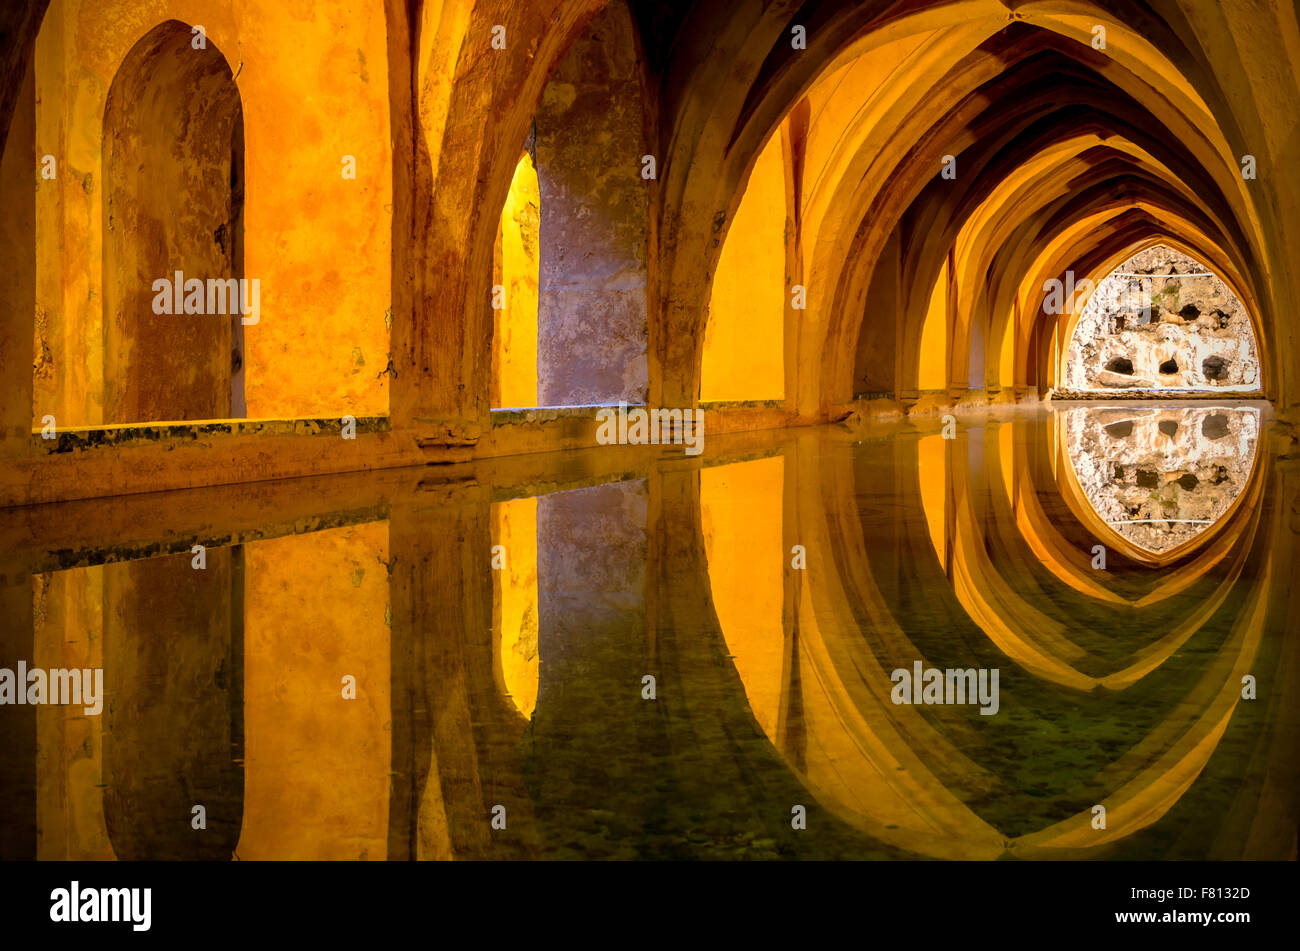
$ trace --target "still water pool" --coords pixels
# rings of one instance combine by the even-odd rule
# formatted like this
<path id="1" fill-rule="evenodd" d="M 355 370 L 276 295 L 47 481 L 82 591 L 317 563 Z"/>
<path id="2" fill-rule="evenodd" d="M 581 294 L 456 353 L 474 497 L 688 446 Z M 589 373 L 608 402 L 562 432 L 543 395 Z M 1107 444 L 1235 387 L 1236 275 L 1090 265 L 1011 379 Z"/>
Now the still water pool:
<path id="1" fill-rule="evenodd" d="M 962 417 L 947 439 L 939 420 L 713 436 L 699 458 L 670 446 L 544 454 L 487 462 L 76 503 L 5 512 L 5 670 L 103 671 L 102 710 L 50 702 L 0 706 L 4 774 L 0 813 L 7 853 L 51 859 L 464 858 L 719 859 L 1296 858 L 1300 712 L 1297 646 L 1300 467 L 1270 449 L 1266 405 L 1128 404 L 1034 408 Z"/>

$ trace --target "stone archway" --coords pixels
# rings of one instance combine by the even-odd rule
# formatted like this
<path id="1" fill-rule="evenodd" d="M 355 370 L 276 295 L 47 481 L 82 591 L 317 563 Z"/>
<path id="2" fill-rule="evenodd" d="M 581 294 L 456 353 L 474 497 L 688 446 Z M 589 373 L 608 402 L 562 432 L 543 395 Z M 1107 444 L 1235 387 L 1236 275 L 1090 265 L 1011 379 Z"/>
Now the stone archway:
<path id="1" fill-rule="evenodd" d="M 237 303 L 230 300 L 228 279 L 242 277 L 243 117 L 239 91 L 225 57 L 206 37 L 179 21 L 169 20 L 149 31 L 127 54 L 110 87 L 104 118 L 103 152 L 105 423 L 226 418 L 244 414 L 242 332 Z M 223 313 L 155 313 L 156 280 L 175 281 L 177 272 L 205 283 L 204 309 Z M 209 291 L 219 281 L 225 302 Z"/>
<path id="2" fill-rule="evenodd" d="M 244 414 L 241 301 L 235 281 L 243 277 L 243 109 L 229 64 L 200 28 L 170 19 L 152 28 L 128 51 L 109 89 L 103 122 L 103 264 L 104 418 L 105 424 L 226 418 Z M 105 667 L 108 671 L 105 816 L 114 850 L 119 857 L 227 858 L 237 842 L 242 814 L 242 691 L 243 609 L 242 548 L 207 551 L 201 570 L 188 553 L 112 566 L 104 582 Z M 193 807 L 202 805 L 209 833 L 184 824 Z M 156 829 L 143 819 L 161 814 L 178 816 L 178 822 Z M 172 307 L 158 308 L 159 281 L 167 281 Z M 188 300 L 193 280 L 201 282 L 192 313 Z"/>

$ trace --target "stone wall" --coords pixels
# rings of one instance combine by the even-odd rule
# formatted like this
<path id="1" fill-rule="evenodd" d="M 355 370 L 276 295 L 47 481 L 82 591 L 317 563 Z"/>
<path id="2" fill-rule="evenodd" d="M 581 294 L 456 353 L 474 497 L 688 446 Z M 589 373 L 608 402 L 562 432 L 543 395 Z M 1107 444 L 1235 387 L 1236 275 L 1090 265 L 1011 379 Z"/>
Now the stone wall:
<path id="1" fill-rule="evenodd" d="M 1087 302 L 1075 328 L 1066 365 L 1066 386 L 1071 390 L 1197 389 L 1252 390 L 1260 386 L 1258 354 L 1249 318 L 1232 289 L 1197 260 L 1161 244 L 1129 258 L 1099 284 Z"/>

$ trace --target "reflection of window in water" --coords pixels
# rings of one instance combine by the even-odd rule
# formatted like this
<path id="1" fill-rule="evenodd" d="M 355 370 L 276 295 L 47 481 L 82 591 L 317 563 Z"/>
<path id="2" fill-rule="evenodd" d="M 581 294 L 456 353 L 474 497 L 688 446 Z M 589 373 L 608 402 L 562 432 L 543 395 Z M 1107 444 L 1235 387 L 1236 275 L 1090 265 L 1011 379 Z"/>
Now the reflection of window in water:
<path id="1" fill-rule="evenodd" d="M 1097 407 L 1072 409 L 1066 412 L 1067 452 L 1081 489 L 1094 510 L 1124 539 L 1150 552 L 1164 553 L 1191 540 L 1222 519 L 1245 487 L 1253 469 L 1259 434 L 1259 414 L 1257 409 L 1218 407 L 1182 408 Z"/>

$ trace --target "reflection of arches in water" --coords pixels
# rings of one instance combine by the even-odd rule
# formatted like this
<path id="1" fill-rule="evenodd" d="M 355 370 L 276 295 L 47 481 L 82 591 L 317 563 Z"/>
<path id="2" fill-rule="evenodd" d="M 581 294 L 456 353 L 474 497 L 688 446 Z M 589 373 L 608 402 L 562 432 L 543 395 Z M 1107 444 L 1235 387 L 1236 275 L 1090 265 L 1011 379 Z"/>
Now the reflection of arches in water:
<path id="1" fill-rule="evenodd" d="M 1048 511 L 1044 499 L 1062 500 L 1056 476 L 1060 453 L 1054 450 L 1045 462 L 1041 453 L 1028 454 L 1027 461 L 1022 455 L 1026 443 L 1043 438 L 1040 425 L 1022 422 L 1007 422 L 997 426 L 998 460 L 1007 508 L 1013 516 L 1020 537 L 1058 580 L 1090 598 L 1117 605 L 1130 604 L 1140 608 L 1183 593 L 1218 564 L 1238 543 L 1234 535 L 1205 540 L 1203 550 L 1182 562 L 1173 575 L 1133 574 L 1118 577 L 1113 573 L 1104 575 L 1092 566 L 1095 538 L 1081 518 L 1077 523 L 1068 516 L 1075 513 L 1068 511 L 1064 520 L 1056 510 Z M 1053 427 L 1047 438 L 1055 439 L 1057 431 Z"/>
<path id="2" fill-rule="evenodd" d="M 245 544 L 244 768 L 243 821 L 236 852 L 240 859 L 383 859 L 386 855 L 391 764 L 391 637 L 385 618 L 390 599 L 388 522 L 374 521 Z"/>
<path id="3" fill-rule="evenodd" d="M 63 750 L 63 757 L 43 756 L 36 767 L 42 783 L 43 857 L 81 859 L 148 857 L 225 860 L 234 852 L 241 858 L 326 859 L 384 858 L 388 831 L 391 737 L 389 602 L 387 522 L 371 522 L 205 550 L 205 568 L 194 568 L 192 553 L 53 572 L 38 584 L 37 655 L 104 669 L 107 695 L 103 715 L 68 719 L 63 708 L 44 707 L 43 749 Z M 205 806 L 207 829 L 191 828 L 192 806 Z M 354 678 L 353 699 L 344 699 L 341 677 Z"/>
<path id="4" fill-rule="evenodd" d="M 207 550 L 204 570 L 193 569 L 189 553 L 104 566 L 104 666 L 105 674 L 104 747 L 105 818 L 113 850 L 120 859 L 229 859 L 239 838 L 243 807 L 243 550 L 239 547 Z M 194 806 L 205 808 L 207 829 L 197 830 L 190 825 Z"/>
<path id="5" fill-rule="evenodd" d="M 918 449 L 921 485 L 937 482 L 945 486 L 940 518 L 927 508 L 927 523 L 946 526 L 941 545 L 949 554 L 944 569 L 965 612 L 1002 651 L 1032 672 L 1067 687 L 1088 691 L 1098 685 L 1114 689 L 1132 684 L 1172 655 L 1223 606 L 1242 572 L 1258 523 L 1258 506 L 1247 506 L 1234 531 L 1222 535 L 1176 575 L 1148 578 L 1149 590 L 1128 583 L 1122 560 L 1113 556 L 1108 574 L 1102 575 L 1091 567 L 1092 548 L 1087 524 L 1074 526 L 1072 541 L 1062 535 L 1069 508 L 1037 523 L 1018 520 L 1002 503 L 1011 492 L 998 490 L 997 481 L 1008 485 L 1003 453 L 983 452 L 984 431 L 971 431 L 942 456 L 944 466 L 936 471 L 931 464 L 933 456 Z M 1160 610 L 1160 637 L 1150 642 L 1118 645 L 1086 644 L 1095 625 L 1106 623 L 1107 612 L 1131 605 L 1150 611 Z M 1051 569 L 1051 577 L 1065 576 L 1070 590 L 1098 600 L 1102 604 L 1080 604 L 1070 612 L 1059 612 L 1048 598 L 1037 603 L 1023 594 L 1022 567 L 1037 560 Z M 997 538 L 987 526 L 1015 525 L 1022 531 L 1055 522 L 1050 536 L 1029 538 Z M 1160 590 L 1167 587 L 1181 595 L 1195 584 L 1198 595 L 1184 613 L 1171 606 L 1173 595 Z M 1015 496 L 1027 508 L 1043 494 L 1058 497 L 1056 482 Z M 1018 449 L 1013 464 L 1031 465 L 1036 453 Z M 1079 583 L 1079 562 L 1094 576 L 1087 586 Z M 932 506 L 936 492 L 923 493 L 923 502 Z M 1033 475 L 1022 475 L 1021 484 L 1033 484 Z M 1054 466 L 1058 478 L 1069 462 Z M 1255 498 L 1261 485 L 1255 482 L 1250 497 Z"/>
<path id="6" fill-rule="evenodd" d="M 517 744 L 528 725 L 502 688 L 493 621 L 492 506 L 483 500 L 451 497 L 424 509 L 396 505 L 390 513 L 392 774 L 388 814 L 387 858 L 524 858 L 535 848 L 531 831 L 531 808 L 518 767 Z M 495 804 L 507 804 L 510 836 L 494 835 L 487 822 Z"/>
<path id="7" fill-rule="evenodd" d="M 822 486 L 823 493 L 802 493 L 786 511 L 809 557 L 784 611 L 796 621 L 782 632 L 769 620 L 772 642 L 749 651 L 746 632 L 729 631 L 729 610 L 721 605 L 717 613 L 751 703 L 771 687 L 751 688 L 748 670 L 759 653 L 789 652 L 783 664 L 780 709 L 799 709 L 802 736 L 762 727 L 788 764 L 828 809 L 877 838 L 924 855 L 994 858 L 1001 854 L 1060 855 L 1118 843 L 1166 815 L 1210 761 L 1238 707 L 1241 675 L 1253 671 L 1266 630 L 1277 629 L 1275 585 L 1290 556 L 1272 551 L 1272 524 L 1242 531 L 1204 582 L 1233 599 L 1216 598 L 1221 610 L 1204 611 L 1198 588 L 1182 599 L 1147 600 L 1143 616 L 1179 619 L 1204 648 L 1173 662 L 1166 637 L 1141 650 L 1108 681 L 1117 691 L 1082 696 L 1007 663 L 1000 649 L 970 639 L 980 633 L 934 555 L 922 502 L 915 444 L 898 440 L 895 460 L 850 460 L 847 453 L 788 457 L 801 484 Z M 1022 484 L 1009 494 L 989 451 L 959 442 L 951 452 L 965 462 L 949 491 L 958 507 L 943 519 L 961 530 L 946 537 L 953 566 L 978 590 L 987 580 L 968 569 L 973 560 L 1010 559 L 1001 597 L 987 599 L 982 610 L 1019 612 L 1005 629 L 1048 658 L 1054 646 L 1085 669 L 1076 673 L 1080 686 L 1105 680 L 1105 671 L 1083 663 L 1086 650 L 1068 645 L 1069 626 L 1045 642 L 1019 626 L 1032 615 L 1059 622 L 1085 600 L 1050 570 L 1020 537 L 1006 499 L 1031 491 Z M 1003 666 L 1004 718 L 996 725 L 970 721 L 963 710 L 895 706 L 889 698 L 889 671 L 917 659 L 936 666 Z M 1080 704 L 1104 714 L 1077 721 L 1070 736 L 1079 747 L 1078 784 L 1049 804 L 1019 792 L 1018 767 L 1008 770 L 1006 742 L 1028 763 L 1050 752 L 1033 733 L 1059 734 Z M 1122 731 L 1119 756 L 1092 741 L 1106 736 L 1107 697 L 1132 704 L 1134 693 L 1142 697 L 1132 716 L 1143 725 L 1138 735 Z M 891 483 L 902 486 L 902 505 L 864 526 L 855 486 Z M 738 545 L 721 558 L 716 537 L 710 555 L 710 580 L 742 561 Z M 706 519 L 715 521 L 724 467 L 716 472 L 714 497 L 700 496 Z M 1092 803 L 1105 804 L 1110 816 L 1107 830 L 1092 829 Z M 1098 602 L 1119 623 L 1133 609 L 1126 603 Z M 1132 648 L 1100 655 L 1110 664 Z"/>
<path id="8" fill-rule="evenodd" d="M 191 27 L 171 19 L 150 31 L 129 51 L 111 85 L 104 116 L 103 261 L 105 422 L 212 419 L 244 415 L 241 318 L 210 313 L 155 314 L 155 280 L 204 281 L 204 309 L 224 299 L 223 313 L 236 312 L 226 279 L 243 277 L 243 116 L 239 93 L 224 55 L 210 42 L 202 49 L 193 49 Z"/>
<path id="9" fill-rule="evenodd" d="M 787 546 L 783 542 L 784 457 L 776 456 L 755 461 L 703 469 L 700 474 L 700 506 L 711 596 L 721 630 L 745 688 L 747 701 L 762 731 L 775 743 L 784 732 L 788 711 L 783 701 L 789 693 L 782 688 L 791 675 L 787 625 L 783 610 Z"/>

